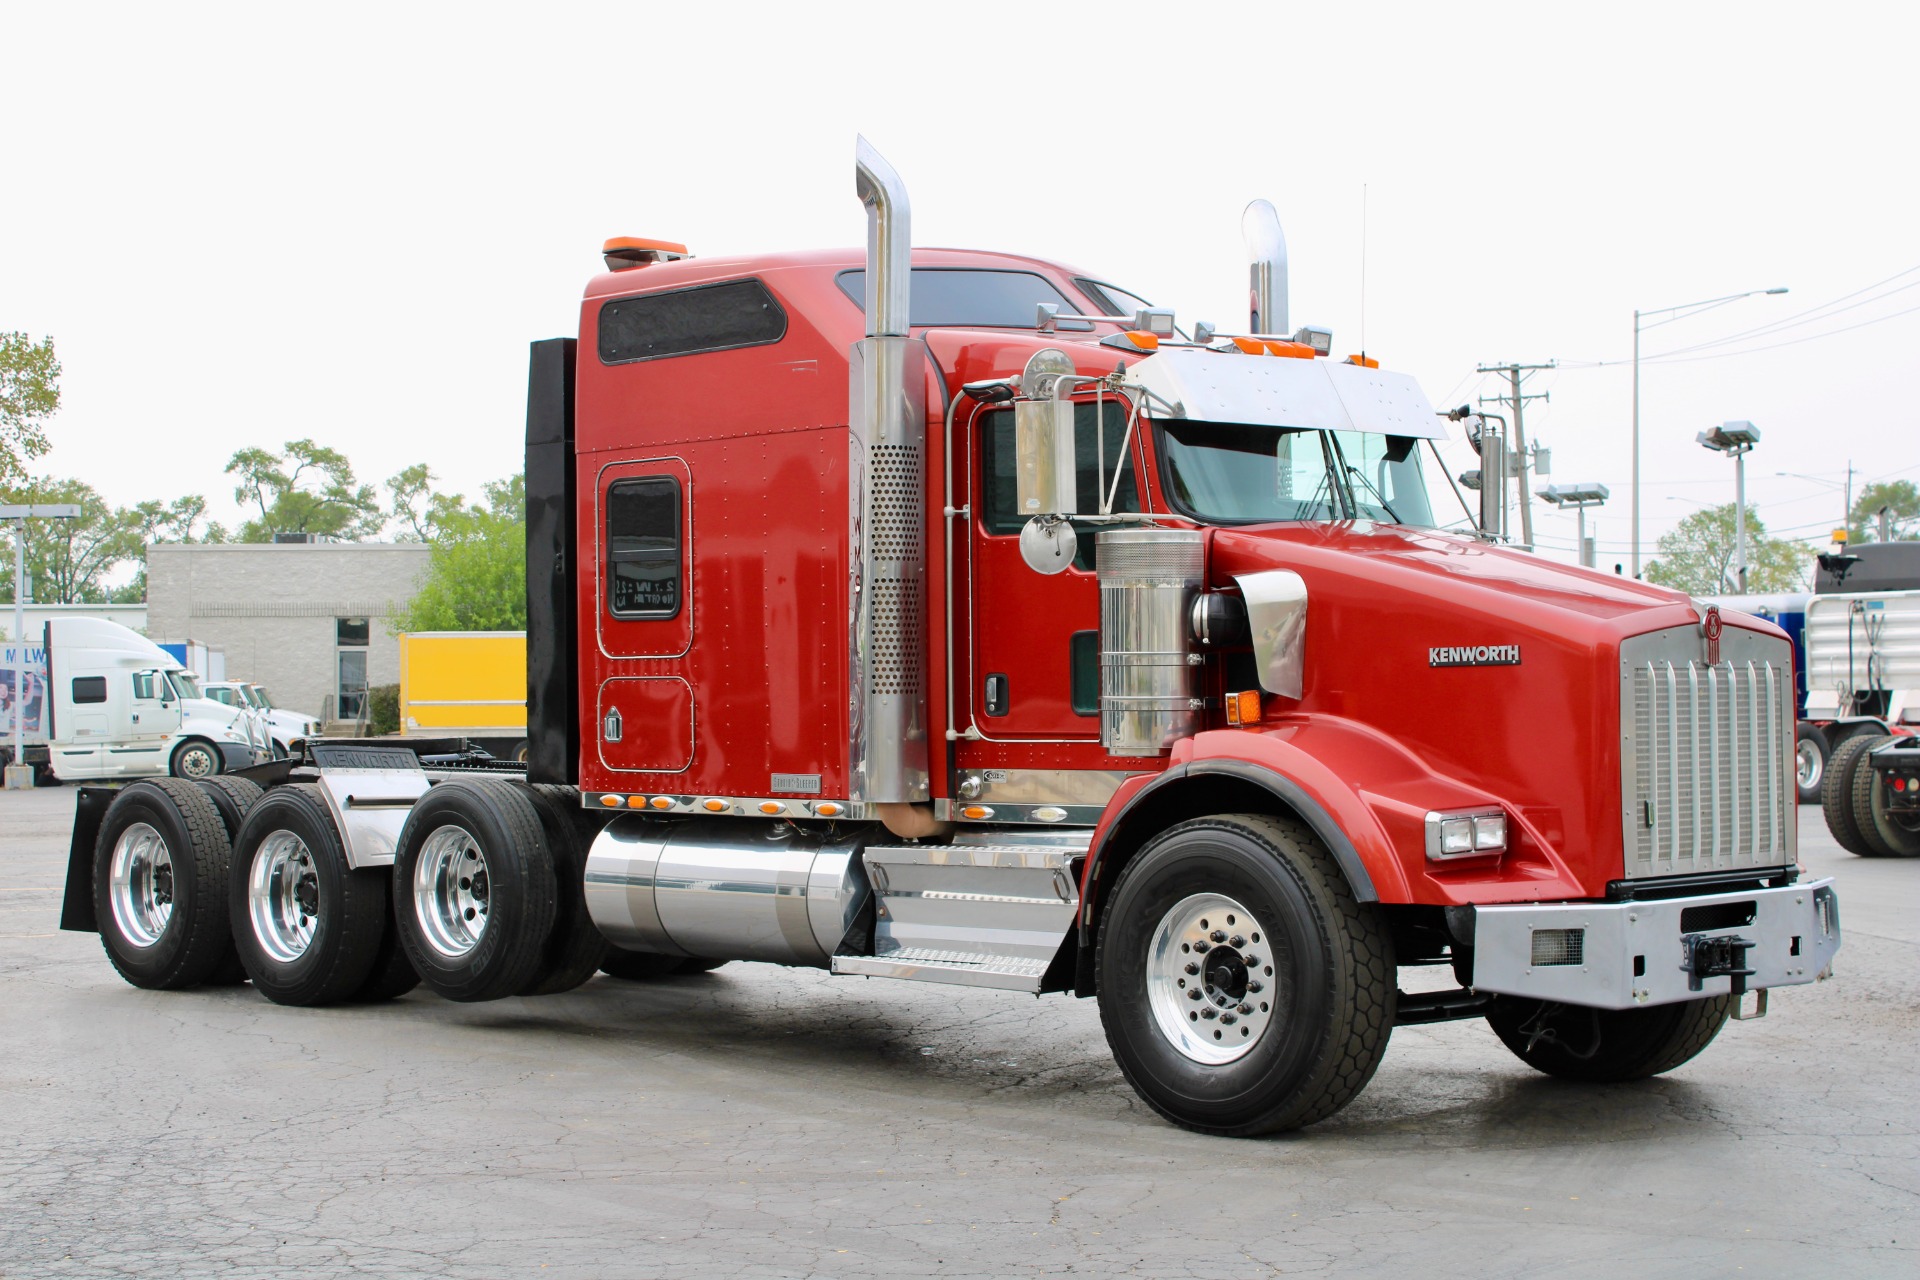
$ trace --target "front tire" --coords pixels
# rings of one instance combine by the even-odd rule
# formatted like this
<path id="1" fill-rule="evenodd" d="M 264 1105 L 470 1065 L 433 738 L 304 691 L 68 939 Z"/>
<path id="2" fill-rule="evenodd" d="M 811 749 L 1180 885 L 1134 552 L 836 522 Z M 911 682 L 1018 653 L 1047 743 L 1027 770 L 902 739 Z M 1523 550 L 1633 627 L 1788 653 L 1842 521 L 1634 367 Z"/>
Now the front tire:
<path id="1" fill-rule="evenodd" d="M 256 989 L 278 1004 L 297 1006 L 329 1005 L 352 997 L 372 973 L 386 928 L 388 906 L 385 869 L 353 870 L 323 795 L 312 783 L 274 787 L 251 807 L 236 842 L 230 881 L 234 940 L 242 962 Z"/>
<path id="2" fill-rule="evenodd" d="M 1564 1079 L 1592 1083 L 1617 1083 L 1651 1077 L 1675 1069 L 1705 1049 L 1728 1020 L 1735 1003 L 1731 995 L 1672 1004 L 1621 1010 L 1604 1010 L 1510 997 L 1500 997 L 1486 1017 L 1489 1025 L 1514 1056 L 1538 1071 Z"/>
<path id="3" fill-rule="evenodd" d="M 222 772 L 223 764 L 221 753 L 214 745 L 202 739 L 190 739 L 175 749 L 170 761 L 169 769 L 172 777 L 196 780 L 216 776 Z"/>
<path id="4" fill-rule="evenodd" d="M 1822 782 L 1826 771 L 1830 749 L 1825 734 L 1815 726 L 1803 722 L 1798 726 L 1796 736 L 1796 786 L 1798 803 L 1803 805 L 1818 804 L 1822 802 Z"/>
<path id="5" fill-rule="evenodd" d="M 1128 1082 L 1155 1111 L 1182 1127 L 1224 1136 L 1249 1136 L 1297 1128 L 1330 1116 L 1361 1092 L 1382 1059 L 1394 1020 L 1395 992 L 1391 939 L 1376 908 L 1357 903 L 1337 863 L 1309 829 L 1296 822 L 1262 815 L 1236 815 L 1188 821 L 1159 836 L 1123 868 L 1102 918 L 1096 956 L 1099 1007 L 1108 1042 Z"/>
<path id="6" fill-rule="evenodd" d="M 115 969 L 133 986 L 150 989 L 180 989 L 213 979 L 230 947 L 226 887 L 231 848 L 217 808 L 196 786 L 168 778 L 131 783 L 117 795 L 104 816 L 95 848 L 93 875 L 94 906 L 103 946 Z"/>

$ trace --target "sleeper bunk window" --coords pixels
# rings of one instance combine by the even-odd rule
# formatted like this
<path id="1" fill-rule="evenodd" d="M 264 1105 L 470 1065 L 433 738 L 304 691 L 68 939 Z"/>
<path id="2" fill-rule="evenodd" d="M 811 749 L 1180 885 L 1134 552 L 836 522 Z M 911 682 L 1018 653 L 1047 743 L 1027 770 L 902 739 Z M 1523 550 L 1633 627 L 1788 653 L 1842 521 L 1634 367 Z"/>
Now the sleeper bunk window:
<path id="1" fill-rule="evenodd" d="M 666 619 L 678 616 L 682 604 L 683 586 L 681 488 L 676 478 L 660 476 L 617 481 L 609 487 L 607 501 L 607 599 L 612 616 L 628 619 Z"/>
<path id="2" fill-rule="evenodd" d="M 724 350 L 780 342 L 787 330 L 786 315 L 767 289 L 758 280 L 746 279 L 608 301 L 599 312 L 598 350 L 603 364 L 614 364 Z"/>

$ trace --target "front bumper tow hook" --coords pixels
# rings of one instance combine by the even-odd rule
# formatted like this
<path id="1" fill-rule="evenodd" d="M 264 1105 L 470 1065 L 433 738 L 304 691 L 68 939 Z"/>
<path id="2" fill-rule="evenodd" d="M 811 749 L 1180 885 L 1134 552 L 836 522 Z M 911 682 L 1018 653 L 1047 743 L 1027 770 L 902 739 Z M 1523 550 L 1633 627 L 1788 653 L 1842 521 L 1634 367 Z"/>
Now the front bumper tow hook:
<path id="1" fill-rule="evenodd" d="M 1748 951 L 1754 947 L 1755 943 L 1737 936 L 1709 936 L 1701 934 L 1688 934 L 1682 936 L 1683 962 L 1680 968 L 1688 974 L 1688 984 L 1691 991 L 1701 991 L 1705 979 L 1722 976 L 1730 977 L 1730 992 L 1737 1000 L 1747 992 L 1746 979 L 1755 972 L 1752 968 L 1746 967 Z"/>

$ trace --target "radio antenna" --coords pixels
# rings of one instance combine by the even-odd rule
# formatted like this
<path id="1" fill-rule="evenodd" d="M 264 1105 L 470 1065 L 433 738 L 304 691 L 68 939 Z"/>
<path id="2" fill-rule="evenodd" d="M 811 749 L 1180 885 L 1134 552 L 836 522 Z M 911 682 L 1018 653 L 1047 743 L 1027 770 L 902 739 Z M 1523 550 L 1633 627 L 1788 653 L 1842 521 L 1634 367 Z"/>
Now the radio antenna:
<path id="1" fill-rule="evenodd" d="M 1368 193 L 1367 184 L 1363 183 L 1361 264 L 1360 281 L 1360 339 L 1361 357 L 1365 359 L 1366 349 L 1366 288 L 1367 266 L 1367 238 L 1368 226 L 1367 215 Z"/>

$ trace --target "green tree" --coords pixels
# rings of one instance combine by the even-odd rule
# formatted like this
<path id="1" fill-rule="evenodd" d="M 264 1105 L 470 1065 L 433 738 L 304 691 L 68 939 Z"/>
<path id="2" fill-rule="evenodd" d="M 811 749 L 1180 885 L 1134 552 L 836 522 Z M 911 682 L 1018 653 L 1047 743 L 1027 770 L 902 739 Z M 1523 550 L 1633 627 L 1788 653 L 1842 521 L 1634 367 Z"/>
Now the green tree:
<path id="1" fill-rule="evenodd" d="M 227 531 L 219 522 L 210 522 L 202 533 L 196 531 L 205 514 L 207 502 L 201 495 L 189 495 L 169 503 L 153 500 L 139 503 L 123 512 L 133 533 L 137 566 L 134 578 L 111 592 L 112 601 L 118 603 L 144 603 L 147 595 L 147 548 L 154 543 L 222 543 L 230 540 Z"/>
<path id="2" fill-rule="evenodd" d="M 28 521 L 27 564 L 30 580 L 30 599 L 45 603 L 137 603 L 145 600 L 147 544 L 157 541 L 224 541 L 224 531 L 216 523 L 200 534 L 196 531 L 207 507 L 205 498 L 195 495 L 165 503 L 150 500 L 129 508 L 113 508 L 98 492 L 81 480 L 66 478 L 38 478 L 13 487 L 0 487 L 0 503 L 70 503 L 82 509 L 78 518 Z M 0 601 L 12 603 L 11 539 L 5 543 L 6 569 L 0 572 Z M 130 562 L 136 566 L 133 580 L 118 587 L 108 585 L 119 569 Z"/>
<path id="3" fill-rule="evenodd" d="M 1658 541 L 1657 560 L 1646 567 L 1648 581 L 1701 596 L 1735 594 L 1739 590 L 1735 575 L 1736 528 L 1734 503 L 1694 511 Z M 1756 511 L 1749 505 L 1747 515 L 1748 593 L 1763 593 L 1805 590 L 1812 553 L 1798 542 L 1770 537 Z"/>
<path id="4" fill-rule="evenodd" d="M 240 542 L 270 542 L 279 534 L 316 534 L 354 540 L 378 534 L 385 522 L 373 485 L 359 483 L 345 456 L 307 438 L 288 442 L 280 453 L 257 447 L 244 448 L 233 454 L 225 470 L 239 478 L 233 493 L 236 502 L 259 513 L 242 526 L 235 539 Z"/>
<path id="5" fill-rule="evenodd" d="M 35 343 L 23 332 L 0 332 L 0 484 L 24 483 L 27 479 L 26 463 L 45 454 L 50 446 L 42 425 L 58 408 L 60 396 L 58 381 L 61 371 L 50 336 Z"/>
<path id="6" fill-rule="evenodd" d="M 95 489 L 80 480 L 47 478 L 28 481 L 4 491 L 4 501 L 11 503 L 62 503 L 78 505 L 81 514 L 77 518 L 27 521 L 26 563 L 30 581 L 30 599 L 44 603 L 106 603 L 111 595 L 106 583 L 115 568 L 137 553 L 136 539 L 125 512 L 115 511 Z M 8 603 L 13 599 L 12 573 L 7 571 L 0 594 Z"/>
<path id="7" fill-rule="evenodd" d="M 487 484 L 485 505 L 465 505 L 456 497 L 437 502 L 433 521 L 429 565 L 420 590 L 389 624 L 394 633 L 448 630 L 523 630 L 526 625 L 525 540 L 525 492 L 523 476 Z"/>
<path id="8" fill-rule="evenodd" d="M 1851 543 L 1879 541 L 1879 511 L 1888 508 L 1889 532 L 1891 540 L 1920 540 L 1920 487 L 1910 480 L 1866 484 L 1853 504 L 1849 521 Z"/>
<path id="9" fill-rule="evenodd" d="M 433 474 L 425 463 L 405 468 L 384 482 L 390 494 L 389 519 L 396 525 L 395 540 L 402 542 L 432 542 L 441 523 L 466 511 L 464 497 L 432 492 Z"/>

